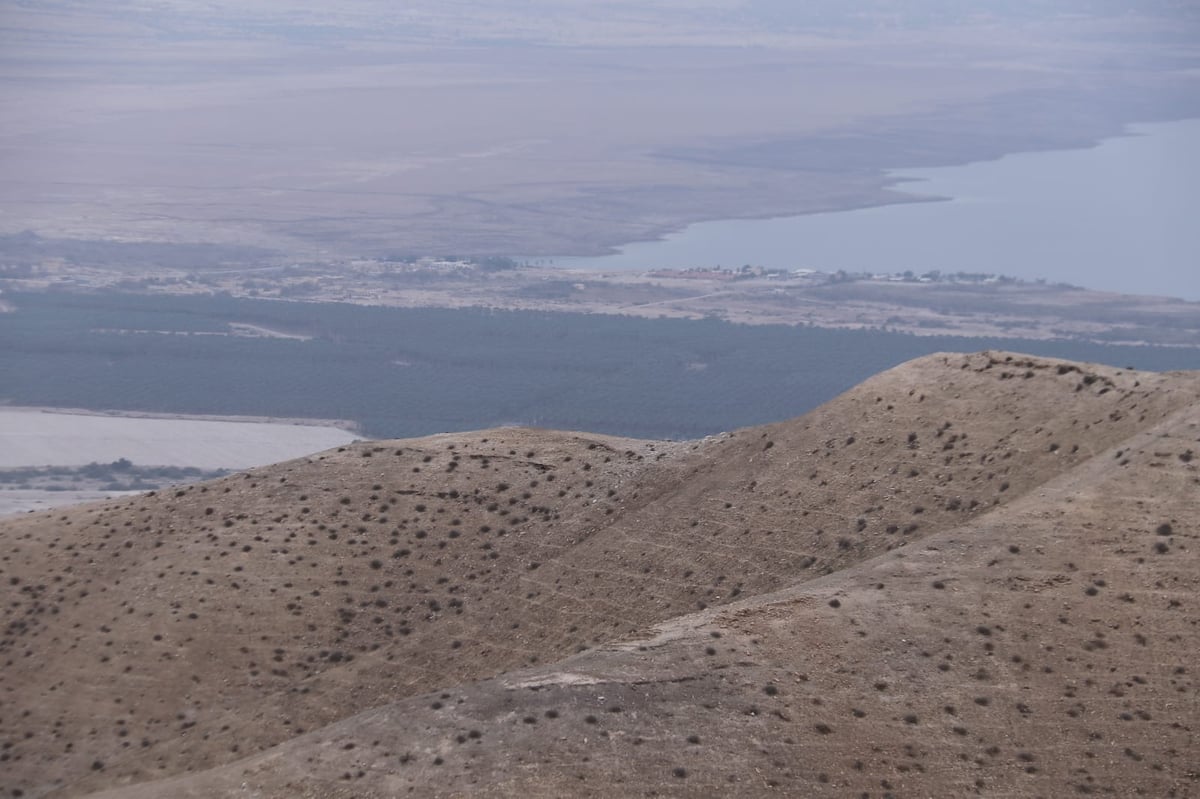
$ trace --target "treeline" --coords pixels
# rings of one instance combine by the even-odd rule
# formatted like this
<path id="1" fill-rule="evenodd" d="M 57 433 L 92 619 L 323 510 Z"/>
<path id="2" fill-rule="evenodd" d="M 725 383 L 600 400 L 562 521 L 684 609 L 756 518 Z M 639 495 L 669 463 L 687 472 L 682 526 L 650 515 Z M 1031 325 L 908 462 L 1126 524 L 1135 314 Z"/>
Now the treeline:
<path id="1" fill-rule="evenodd" d="M 61 466 L 27 467 L 0 469 L 0 484 L 18 488 L 36 488 L 49 491 L 74 490 L 81 484 L 94 485 L 99 483 L 98 489 L 110 491 L 137 490 L 150 490 L 177 483 L 214 479 L 229 474 L 228 470 L 204 470 L 192 467 L 156 466 L 139 466 L 124 458 L 108 463 L 91 463 L 81 466 Z"/>
<path id="2" fill-rule="evenodd" d="M 800 415 L 877 372 L 924 353 L 999 348 L 1155 370 L 1200 368 L 1200 356 L 1192 350 L 1016 340 L 914 336 L 874 331 L 848 331 L 780 326 L 742 326 L 719 321 L 657 320 L 613 316 L 482 310 L 404 309 L 240 299 L 224 296 L 153 296 L 114 293 L 82 294 L 47 292 L 4 295 L 17 311 L 0 315 L 0 400 L 14 404 L 166 412 L 353 419 L 372 437 L 402 437 L 512 423 L 646 437 L 689 438 Z M 309 340 L 178 334 L 226 332 L 231 321 L 311 335 Z"/>

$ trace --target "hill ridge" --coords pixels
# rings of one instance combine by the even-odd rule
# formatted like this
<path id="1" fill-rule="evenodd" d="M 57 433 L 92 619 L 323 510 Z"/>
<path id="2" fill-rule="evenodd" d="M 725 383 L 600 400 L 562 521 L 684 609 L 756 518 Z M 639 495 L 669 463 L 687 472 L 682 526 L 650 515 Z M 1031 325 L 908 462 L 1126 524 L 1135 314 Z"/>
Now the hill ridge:
<path id="1" fill-rule="evenodd" d="M 645 442 L 549 431 L 505 429 L 397 442 L 369 442 L 204 484 L 122 502 L 25 517 L 0 526 L 13 551 L 1 563 L 8 592 L 0 652 L 9 663 L 0 679 L 0 728 L 16 785 L 26 795 L 67 795 L 203 772 L 396 700 L 490 679 L 635 636 L 673 618 L 831 575 L 1006 509 L 1038 487 L 1195 404 L 1200 375 L 1157 375 L 1001 353 L 929 356 L 881 374 L 803 418 L 689 442 Z"/>
<path id="2" fill-rule="evenodd" d="M 982 616 L 938 628 L 908 623 L 892 629 L 895 663 L 848 661 L 842 668 L 814 669 L 811 661 L 773 658 L 763 651 L 781 626 L 831 628 L 849 614 L 893 610 L 893 580 L 944 580 L 934 591 L 950 595 L 964 559 L 973 570 L 999 557 L 1021 562 L 1030 538 L 1019 534 L 997 541 L 990 535 L 1047 513 L 1045 498 L 1030 494 L 991 513 L 929 537 L 911 553 L 888 552 L 840 572 L 656 625 L 652 637 L 602 647 L 544 668 L 525 670 L 368 711 L 272 752 L 228 768 L 190 795 L 186 778 L 168 785 L 179 796 L 233 795 L 237 780 L 276 772 L 328 775 L 318 789 L 291 782 L 297 796 L 371 795 L 380 767 L 408 777 L 388 784 L 389 791 L 416 784 L 429 795 L 630 795 L 650 784 L 662 795 L 700 796 L 722 789 L 764 796 L 784 787 L 834 797 L 872 785 L 918 795 L 1035 795 L 1054 791 L 1187 796 L 1200 778 L 1187 759 L 1200 711 L 1194 700 L 1196 681 L 1185 664 L 1200 635 L 1181 609 L 1165 633 L 1152 639 L 1157 621 L 1138 622 L 1121 640 L 1084 604 L 1134 603 L 1145 598 L 1116 592 L 1134 583 L 1115 576 L 1103 581 L 1064 564 L 1071 576 L 1054 575 L 1043 584 L 992 589 L 993 598 L 967 596 L 964 606 Z M 820 752 L 831 739 L 846 756 L 800 778 L 777 759 L 750 770 L 741 765 L 758 753 L 746 746 L 732 762 L 704 757 L 711 741 L 728 746 L 725 726 L 750 718 L 806 741 L 784 740 L 794 754 Z M 1083 611 L 1082 626 L 1067 657 L 1049 657 L 1054 647 L 1027 643 L 1029 635 L 989 610 L 1007 595 L 1036 596 L 1052 591 L 1055 606 L 1047 615 Z M 1148 472 L 1166 433 L 1175 439 L 1172 479 L 1200 486 L 1194 467 L 1181 458 L 1200 431 L 1200 408 L 1193 405 L 1125 441 Z M 1062 506 L 1123 481 L 1103 464 L 1124 447 L 1102 453 L 1044 487 Z M 839 734 L 843 725 L 863 726 L 897 700 L 905 704 L 883 723 L 892 749 L 910 758 L 908 767 L 875 757 L 885 776 L 874 781 L 860 759 L 878 751 Z M 1198 531 L 1163 535 L 1157 517 L 1137 531 L 1142 546 L 1122 553 L 1133 560 L 1168 557 L 1154 545 L 1164 540 L 1182 557 L 1193 588 L 1199 583 Z M 950 632 L 969 639 L 977 652 L 965 666 L 915 650 Z M 1136 674 L 1119 673 L 1102 684 L 1088 676 L 1120 650 L 1140 652 Z M 715 641 L 739 651 L 716 668 L 741 672 L 733 690 L 724 679 L 703 689 Z M 980 663 L 1011 678 L 968 673 L 958 679 L 971 687 L 953 694 L 933 693 L 937 676 L 974 668 Z M 1021 695 L 1032 684 L 1054 682 L 1057 670 L 1068 671 L 1065 691 L 1038 704 Z M 1119 699 L 1158 679 L 1169 684 L 1181 701 Z M 1199 488 L 1162 515 L 1180 524 L 1200 517 Z M 806 656 L 835 666 L 837 656 L 812 657 L 812 646 L 838 650 L 835 640 L 807 631 Z M 1080 693 L 1107 698 L 1104 721 L 1077 699 Z M 542 752 L 539 768 L 522 768 L 502 756 Z M 346 744 L 374 737 L 370 756 L 345 755 Z M 839 671 L 863 684 L 855 697 L 836 683 Z M 959 761 L 938 755 L 933 743 L 976 755 Z M 1153 652 L 1150 640 L 1167 640 L 1190 628 L 1188 639 Z M 1036 552 L 1037 560 L 1070 554 L 1073 543 L 1056 542 L 1058 553 Z M 1059 737 L 1078 736 L 1074 757 L 1064 757 Z M 677 729 L 677 743 L 655 739 L 652 729 Z M 469 751 L 477 740 L 492 745 L 491 756 Z M 986 714 L 1012 717 L 1006 725 L 984 724 Z M 1172 594 L 1194 598 L 1190 592 L 1156 592 L 1169 609 Z M 1030 626 L 1064 623 L 1032 614 Z M 1031 582 L 1018 568 L 1002 581 Z M 1117 759 L 1106 761 L 1085 745 L 1113 752 Z M 922 764 L 931 760 L 951 770 L 943 775 Z M 873 667 L 878 673 L 858 676 L 853 666 Z M 804 707 L 817 709 L 813 719 L 797 718 Z M 926 639 L 912 644 L 902 636 L 914 631 Z M 717 718 L 704 719 L 697 708 L 709 708 Z M 462 729 L 479 735 L 458 743 Z M 768 767 L 773 777 L 750 781 Z M 887 640 L 889 627 L 870 626 Z M 583 751 L 600 763 L 588 767 Z M 589 746 L 588 729 L 600 744 Z M 886 600 L 869 601 L 882 590 Z"/>

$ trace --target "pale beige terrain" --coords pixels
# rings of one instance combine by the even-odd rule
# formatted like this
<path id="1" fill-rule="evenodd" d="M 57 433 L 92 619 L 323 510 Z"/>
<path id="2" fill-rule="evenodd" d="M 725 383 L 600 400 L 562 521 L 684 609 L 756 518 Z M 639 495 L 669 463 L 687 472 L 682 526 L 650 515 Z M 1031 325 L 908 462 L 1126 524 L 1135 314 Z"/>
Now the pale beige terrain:
<path id="1" fill-rule="evenodd" d="M 692 442 L 658 443 L 518 428 L 361 444 L 207 483 L 101 505 L 22 517 L 0 523 L 4 634 L 0 641 L 0 728 L 5 792 L 31 796 L 261 796 L 265 797 L 742 795 L 923 796 L 1196 795 L 1200 778 L 1193 755 L 1200 712 L 1192 660 L 1200 642 L 1193 606 L 1200 576 L 1194 520 L 1200 517 L 1200 375 L 1143 373 L 1000 353 L 930 356 L 883 373 L 803 418 Z"/>

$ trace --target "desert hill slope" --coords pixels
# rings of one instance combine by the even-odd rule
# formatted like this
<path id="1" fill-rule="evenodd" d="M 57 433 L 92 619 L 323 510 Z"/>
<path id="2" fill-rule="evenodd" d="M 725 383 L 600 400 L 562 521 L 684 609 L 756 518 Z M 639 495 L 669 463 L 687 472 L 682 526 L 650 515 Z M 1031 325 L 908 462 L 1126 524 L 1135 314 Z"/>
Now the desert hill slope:
<path id="1" fill-rule="evenodd" d="M 740 792 L 1011 794 L 1103 793 L 1141 785 L 1154 796 L 1198 790 L 1186 761 L 1200 716 L 1187 658 L 1200 644 L 1189 592 L 1196 588 L 1195 534 L 1200 377 L 1190 374 L 1157 375 L 986 352 L 926 357 L 884 373 L 801 419 L 685 443 L 642 442 L 533 430 L 500 430 L 352 447 L 177 491 L 8 521 L 0 527 L 5 630 L 0 643 L 0 789 L 27 796 L 76 795 L 111 788 L 130 795 L 239 795 L 243 784 L 268 796 L 594 793 L 708 795 L 731 784 Z"/>
<path id="2" fill-rule="evenodd" d="M 1200 587 L 1200 478 L 1191 454 L 1200 440 L 1200 407 L 1192 405 L 1000 509 L 823 578 L 796 582 L 780 591 L 668 621 L 641 639 L 591 650 L 549 667 L 528 669 L 377 708 L 215 772 L 111 794 L 115 796 L 241 796 L 248 785 L 260 796 L 826 796 L 1114 796 L 1185 797 L 1200 794 L 1200 688 L 1194 656 L 1200 647 L 1196 596 Z"/>

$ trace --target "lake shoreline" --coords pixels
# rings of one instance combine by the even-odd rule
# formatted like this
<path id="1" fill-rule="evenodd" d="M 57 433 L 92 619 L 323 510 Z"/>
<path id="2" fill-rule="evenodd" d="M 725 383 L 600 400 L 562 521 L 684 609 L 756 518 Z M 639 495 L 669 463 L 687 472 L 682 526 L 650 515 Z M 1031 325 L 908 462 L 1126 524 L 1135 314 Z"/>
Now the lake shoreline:
<path id="1" fill-rule="evenodd" d="M 1068 283 L 1098 290 L 1200 299 L 1200 286 L 1184 286 L 1181 267 L 1192 262 L 1200 247 L 1179 216 L 1182 208 L 1196 203 L 1186 178 L 1200 165 L 1200 156 L 1184 137 L 1200 121 L 1192 114 L 1128 123 L 1090 139 L 1082 146 L 1064 148 L 1054 143 L 975 160 L 955 159 L 952 165 L 889 168 L 870 175 L 877 187 L 827 207 L 807 208 L 797 213 L 746 213 L 665 230 L 656 238 L 628 242 L 599 256 L 569 255 L 535 259 L 536 263 L 562 269 L 604 272 L 697 268 L 736 268 L 744 264 L 775 269 L 891 273 L 906 271 L 981 272 Z"/>
<path id="2" fill-rule="evenodd" d="M 273 424 L 283 426 L 294 426 L 331 428 L 355 435 L 361 434 L 358 423 L 351 420 L 233 415 L 220 415 L 173 413 L 108 409 L 94 409 L 48 406 L 24 406 L 0 404 L 0 413 L 32 413 L 126 419 L 141 419 L 258 424 Z"/>
<path id="3" fill-rule="evenodd" d="M 1141 136 L 1133 130 L 1134 126 L 1183 122 L 1197 118 L 1196 109 L 1170 114 L 1160 114 L 1130 119 L 1117 124 L 1098 125 L 1081 132 L 1071 143 L 1044 137 L 1023 147 L 998 149 L 980 147 L 969 156 L 945 159 L 917 166 L 903 164 L 873 168 L 867 177 L 876 182 L 874 188 L 862 191 L 853 199 L 832 203 L 826 207 L 786 209 L 772 212 L 747 214 L 725 213 L 698 214 L 681 223 L 660 226 L 645 235 L 594 246 L 584 245 L 559 251 L 553 254 L 535 253 L 513 257 L 518 260 L 523 259 L 556 262 L 560 259 L 591 259 L 616 255 L 631 245 L 661 242 L 695 225 L 726 221 L 759 221 L 842 213 L 908 204 L 952 201 L 954 197 L 913 193 L 898 187 L 921 183 L 923 179 L 906 177 L 900 174 L 905 171 L 961 167 L 995 161 L 1012 156 L 1041 153 L 1082 151 L 1094 149 L 1111 140 Z M 673 160 L 672 156 L 660 156 Z"/>

